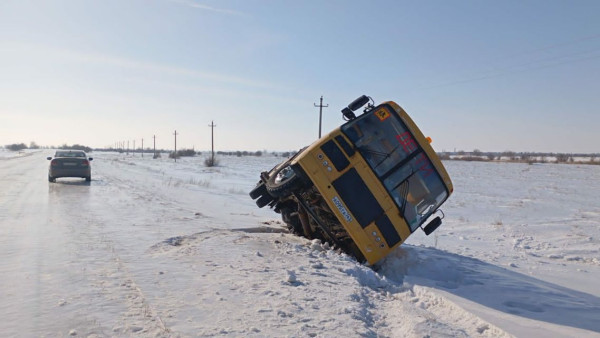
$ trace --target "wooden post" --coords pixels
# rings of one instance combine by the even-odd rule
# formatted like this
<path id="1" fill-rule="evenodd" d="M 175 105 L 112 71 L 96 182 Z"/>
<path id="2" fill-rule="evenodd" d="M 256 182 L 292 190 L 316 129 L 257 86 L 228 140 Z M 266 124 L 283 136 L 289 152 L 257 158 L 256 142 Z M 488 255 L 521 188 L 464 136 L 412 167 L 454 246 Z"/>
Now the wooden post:
<path id="1" fill-rule="evenodd" d="M 174 156 L 174 160 L 176 163 L 177 155 L 177 132 L 176 129 L 174 133 L 175 139 L 175 145 Z"/>
<path id="2" fill-rule="evenodd" d="M 319 131 L 318 135 L 319 139 L 321 138 L 321 134 L 322 118 L 322 108 L 324 107 L 328 107 L 328 103 L 327 105 L 323 105 L 323 96 L 321 96 L 319 105 L 314 104 L 315 107 L 319 107 L 320 108 L 319 113 Z"/>
<path id="3" fill-rule="evenodd" d="M 208 126 L 211 127 L 211 164 L 213 167 L 215 163 L 214 154 L 214 127 L 216 127 L 213 120 L 212 122 L 211 120 L 211 124 Z"/>
<path id="4" fill-rule="evenodd" d="M 153 135 L 153 159 L 156 159 L 157 158 L 156 151 L 156 137 L 157 136 Z"/>

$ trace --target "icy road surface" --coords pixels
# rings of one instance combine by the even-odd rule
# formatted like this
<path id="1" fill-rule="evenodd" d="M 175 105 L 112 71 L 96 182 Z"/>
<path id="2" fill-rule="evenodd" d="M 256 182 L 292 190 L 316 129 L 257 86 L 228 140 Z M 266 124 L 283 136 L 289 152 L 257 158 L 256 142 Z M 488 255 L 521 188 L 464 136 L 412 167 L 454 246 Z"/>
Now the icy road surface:
<path id="1" fill-rule="evenodd" d="M 48 152 L 36 152 L 23 157 L 0 156 L 0 336 L 85 337 L 124 336 L 154 337 L 201 336 L 276 336 L 503 337 L 600 337 L 600 166 L 514 164 L 446 162 L 457 191 L 444 208 L 447 219 L 431 237 L 418 232 L 374 270 L 320 244 L 287 234 L 273 211 L 256 207 L 246 194 L 257 181 L 257 175 L 283 159 L 272 157 L 222 157 L 220 167 L 206 168 L 201 157 L 173 160 L 92 152 L 92 183 L 77 179 L 59 179 L 56 184 L 47 182 Z"/>

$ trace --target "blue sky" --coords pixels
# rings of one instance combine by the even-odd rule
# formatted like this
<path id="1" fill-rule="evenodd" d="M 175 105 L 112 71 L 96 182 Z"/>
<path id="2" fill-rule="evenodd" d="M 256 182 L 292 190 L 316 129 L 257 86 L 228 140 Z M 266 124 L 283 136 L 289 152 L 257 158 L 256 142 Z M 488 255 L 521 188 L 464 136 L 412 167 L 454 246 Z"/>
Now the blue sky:
<path id="1" fill-rule="evenodd" d="M 95 147 L 111 146 L 120 141 L 149 145 L 154 134 L 159 148 L 172 148 L 174 130 L 178 131 L 178 148 L 210 149 L 210 124 L 214 119 L 216 150 L 294 150 L 313 142 L 318 134 L 318 109 L 313 106 L 324 95 L 323 132 L 336 128 L 342 122 L 340 110 L 359 95 L 368 94 L 377 102 L 393 100 L 403 107 L 432 140 L 435 150 L 454 150 L 574 152 L 600 152 L 600 1 L 427 1 L 141 0 L 49 0 L 45 1 L 7 0 L 0 1 L 0 144 L 37 142 L 42 145 L 83 144 Z"/>

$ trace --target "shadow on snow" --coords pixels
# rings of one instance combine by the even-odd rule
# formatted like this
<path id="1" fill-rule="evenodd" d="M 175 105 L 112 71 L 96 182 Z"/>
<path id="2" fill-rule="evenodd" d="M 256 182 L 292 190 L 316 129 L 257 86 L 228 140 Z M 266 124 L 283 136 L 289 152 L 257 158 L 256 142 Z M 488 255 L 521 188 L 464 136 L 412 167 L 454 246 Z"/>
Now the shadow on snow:
<path id="1" fill-rule="evenodd" d="M 439 289 L 490 308 L 515 315 L 546 322 L 600 332 L 600 298 L 596 296 L 557 285 L 472 258 L 446 252 L 438 249 L 404 245 L 384 260 L 378 272 L 389 280 L 399 283 L 407 282 L 408 284 L 419 285 Z"/>

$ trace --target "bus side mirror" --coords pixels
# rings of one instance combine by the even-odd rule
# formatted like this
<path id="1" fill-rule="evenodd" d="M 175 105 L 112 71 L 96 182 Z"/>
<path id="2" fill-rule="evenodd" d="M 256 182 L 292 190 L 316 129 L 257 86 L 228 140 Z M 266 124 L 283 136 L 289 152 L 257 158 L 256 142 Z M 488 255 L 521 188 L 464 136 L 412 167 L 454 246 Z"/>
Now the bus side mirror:
<path id="1" fill-rule="evenodd" d="M 342 111 L 342 113 L 345 119 L 348 120 L 348 121 L 356 118 L 356 116 L 352 110 L 346 107 Z"/>
<path id="2" fill-rule="evenodd" d="M 424 234 L 429 235 L 437 229 L 442 223 L 442 221 L 440 217 L 436 217 L 431 221 L 423 228 L 421 229 L 426 233 Z"/>
<path id="3" fill-rule="evenodd" d="M 359 109 L 366 104 L 372 99 L 364 94 L 349 104 L 346 108 L 342 109 L 342 113 L 344 117 L 344 119 L 348 121 L 356 118 L 356 116 L 353 112 Z M 372 107 L 370 104 L 367 108 Z M 365 111 L 366 113 L 366 108 Z"/>

